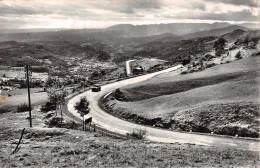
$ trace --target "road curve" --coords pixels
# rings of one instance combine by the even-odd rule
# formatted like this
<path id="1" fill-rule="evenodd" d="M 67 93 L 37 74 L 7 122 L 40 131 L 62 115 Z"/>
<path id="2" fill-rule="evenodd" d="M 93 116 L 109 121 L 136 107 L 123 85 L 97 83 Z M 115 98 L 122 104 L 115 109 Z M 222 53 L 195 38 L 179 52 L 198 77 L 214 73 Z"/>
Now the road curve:
<path id="1" fill-rule="evenodd" d="M 211 146 L 234 147 L 241 149 L 248 150 L 259 151 L 259 141 L 254 140 L 250 140 L 231 138 L 213 136 L 207 135 L 203 135 L 187 133 L 183 133 L 172 131 L 143 126 L 120 119 L 109 114 L 104 111 L 100 108 L 98 104 L 98 100 L 104 95 L 118 88 L 131 84 L 143 81 L 151 78 L 162 73 L 173 71 L 182 67 L 183 66 L 179 65 L 174 67 L 158 72 L 124 80 L 102 86 L 102 91 L 96 92 L 87 91 L 76 96 L 69 100 L 67 109 L 70 113 L 76 117 L 81 119 L 81 117 L 74 108 L 74 105 L 79 101 L 81 96 L 86 96 L 89 101 L 91 110 L 89 114 L 84 118 L 92 117 L 92 121 L 99 126 L 110 131 L 125 135 L 127 133 L 131 133 L 135 129 L 146 129 L 146 139 L 151 141 L 167 143 L 187 143 L 200 145 Z M 176 75 L 178 74 L 176 71 Z"/>

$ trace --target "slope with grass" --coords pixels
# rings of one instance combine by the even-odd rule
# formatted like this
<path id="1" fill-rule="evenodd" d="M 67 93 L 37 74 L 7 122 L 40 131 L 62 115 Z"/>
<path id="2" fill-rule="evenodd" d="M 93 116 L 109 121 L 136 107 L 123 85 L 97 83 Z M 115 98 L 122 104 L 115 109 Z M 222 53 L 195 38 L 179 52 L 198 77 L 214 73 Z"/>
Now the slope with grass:
<path id="1" fill-rule="evenodd" d="M 162 74 L 144 82 L 138 83 L 121 88 L 123 95 L 124 101 L 120 101 L 116 99 L 109 100 L 106 104 L 108 111 L 114 115 L 123 118 L 133 118 L 133 120 L 143 124 L 153 125 L 165 128 L 171 128 L 186 131 L 191 130 L 201 132 L 209 132 L 214 131 L 224 135 L 223 131 L 218 131 L 217 125 L 224 125 L 226 124 L 234 129 L 235 134 L 240 134 L 243 127 L 253 132 L 251 137 L 257 137 L 252 135 L 259 131 L 257 126 L 259 113 L 258 86 L 260 81 L 259 76 L 259 55 L 234 62 L 229 64 L 219 65 L 200 72 L 184 75 L 174 76 L 176 72 L 172 74 L 171 72 Z M 206 124 L 194 117 L 198 114 L 208 110 L 212 112 L 204 113 L 205 117 L 208 117 L 210 122 L 215 122 L 218 124 Z M 220 117 L 229 116 L 226 120 L 221 120 L 210 113 L 218 113 Z M 221 111 L 226 105 L 232 110 Z M 245 104 L 237 109 L 239 104 Z M 243 114 L 245 117 L 236 117 Z M 203 127 L 202 130 L 196 128 Z M 230 117 L 231 113 L 234 117 Z M 230 135 L 234 133 L 226 133 Z M 251 113 L 249 112 L 252 107 Z M 238 105 L 234 105 L 236 102 Z"/>
<path id="2" fill-rule="evenodd" d="M 132 140 L 116 139 L 96 133 L 82 131 L 55 127 L 50 128 L 44 123 L 48 114 L 35 110 L 33 113 L 33 128 L 28 128 L 27 112 L 21 113 L 8 113 L 0 114 L 0 163 L 0 167 L 140 167 L 138 166 L 147 167 L 210 167 L 213 165 L 217 167 L 226 167 L 230 166 L 239 167 L 253 167 L 259 164 L 258 151 L 250 151 L 238 149 L 232 147 L 228 148 L 220 147 L 211 147 L 189 144 L 183 144 L 177 143 L 171 144 L 151 143 L 142 141 Z M 26 128 L 22 141 L 17 152 L 10 155 L 15 148 L 20 137 L 22 128 Z"/>
<path id="3" fill-rule="evenodd" d="M 28 94 L 27 89 L 17 89 L 19 90 L 3 91 L 2 90 L 1 96 L 5 96 L 6 98 L 6 102 L 0 102 L 0 113 L 11 111 L 19 105 L 24 103 L 28 104 Z M 31 88 L 31 102 L 32 106 L 35 106 L 46 103 L 48 101 L 48 97 L 46 92 L 45 91 L 44 93 L 42 88 Z"/>

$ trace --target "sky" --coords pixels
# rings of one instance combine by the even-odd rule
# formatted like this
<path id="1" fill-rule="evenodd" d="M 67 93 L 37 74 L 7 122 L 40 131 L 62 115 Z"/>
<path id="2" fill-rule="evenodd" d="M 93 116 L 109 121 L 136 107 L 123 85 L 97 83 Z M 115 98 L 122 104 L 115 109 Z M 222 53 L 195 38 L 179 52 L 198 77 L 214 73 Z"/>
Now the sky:
<path id="1" fill-rule="evenodd" d="M 23 29 L 46 28 L 102 28 L 111 26 L 117 24 L 130 24 L 137 25 L 146 24 L 177 23 L 181 22 L 188 23 L 209 23 L 218 22 L 241 23 L 255 23 L 259 21 L 258 17 L 260 13 L 259 4 L 260 6 L 260 0 L 0 0 L 0 29 Z"/>

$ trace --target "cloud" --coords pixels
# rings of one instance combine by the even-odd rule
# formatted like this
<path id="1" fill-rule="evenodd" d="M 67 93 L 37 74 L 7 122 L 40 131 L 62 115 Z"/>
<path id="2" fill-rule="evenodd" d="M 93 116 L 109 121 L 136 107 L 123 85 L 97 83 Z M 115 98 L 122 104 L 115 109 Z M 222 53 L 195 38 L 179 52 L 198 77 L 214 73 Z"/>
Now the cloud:
<path id="1" fill-rule="evenodd" d="M 183 13 L 177 16 L 172 16 L 172 17 L 180 19 L 192 19 L 209 20 L 213 20 L 230 21 L 248 21 L 257 22 L 257 16 L 253 15 L 251 11 L 247 10 L 243 10 L 243 11 L 236 12 L 222 13 L 196 13 L 198 12 Z"/>
<path id="2" fill-rule="evenodd" d="M 15 5 L 13 6 L 2 5 L 1 7 L 0 5 L 0 15 L 26 15 L 43 14 L 49 14 L 53 13 L 51 11 L 37 10 L 32 9 L 28 8 Z"/>
<path id="3" fill-rule="evenodd" d="M 180 5 L 181 7 L 186 8 L 190 10 L 194 10 L 198 9 L 201 10 L 205 10 L 206 8 L 206 3 L 201 2 L 203 1 L 197 1 L 199 0 L 196 1 L 192 0 L 190 1 L 188 2 L 190 3 L 184 3 Z"/>
<path id="4" fill-rule="evenodd" d="M 111 1 L 103 0 L 98 0 L 100 1 L 95 1 L 96 3 L 92 5 L 102 9 L 109 10 L 122 13 L 130 14 L 134 13 L 136 9 L 157 9 L 161 8 L 161 4 L 162 5 L 160 0 L 109 0 Z"/>
<path id="5" fill-rule="evenodd" d="M 72 0 L 0 0 L 0 18 L 6 18 L 0 24 L 0 28 L 7 27 L 19 28 L 44 27 L 89 28 L 110 26 L 112 24 L 118 24 L 125 23 L 134 24 L 163 23 L 191 21 L 201 22 L 228 21 L 237 22 L 235 21 L 257 22 L 256 18 L 259 11 L 256 7 L 257 3 L 257 0 L 190 0 L 186 1 L 182 0 Z"/>
<path id="6" fill-rule="evenodd" d="M 208 1 L 215 2 L 219 2 L 227 4 L 238 5 L 243 5 L 253 7 L 259 7 L 259 3 L 258 0 L 207 0 L 208 3 Z"/>

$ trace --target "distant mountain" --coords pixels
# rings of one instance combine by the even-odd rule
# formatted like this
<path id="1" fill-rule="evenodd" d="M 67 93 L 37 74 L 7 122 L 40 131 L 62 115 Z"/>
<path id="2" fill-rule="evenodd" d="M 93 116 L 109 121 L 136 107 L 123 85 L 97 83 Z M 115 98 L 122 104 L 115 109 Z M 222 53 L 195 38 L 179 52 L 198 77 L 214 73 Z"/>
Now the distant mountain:
<path id="1" fill-rule="evenodd" d="M 66 29 L 66 28 L 35 28 L 31 29 L 0 29 L 0 33 L 2 34 L 17 33 L 26 33 L 30 32 L 28 33 L 37 32 L 45 32 L 50 31 L 48 32 L 53 31 L 67 30 Z"/>
<path id="2" fill-rule="evenodd" d="M 201 37 L 216 36 L 220 36 L 231 32 L 238 29 L 246 31 L 246 30 L 250 30 L 248 28 L 236 25 L 231 25 L 233 26 L 230 26 L 222 28 L 213 29 L 205 31 L 198 32 L 189 34 L 183 36 L 183 39 L 187 39 L 197 37 Z"/>
<path id="3" fill-rule="evenodd" d="M 31 32 L 23 33 L 23 31 L 19 33 L 0 33 L 0 41 L 21 41 L 25 42 L 36 41 L 67 41 L 85 43 L 104 43 L 108 44 L 115 43 L 121 44 L 130 43 L 134 42 L 139 44 L 144 43 L 148 43 L 154 41 L 177 41 L 183 39 L 187 39 L 197 37 L 218 36 L 234 31 L 235 29 L 248 30 L 248 28 L 241 26 L 237 25 L 233 25 L 223 22 L 225 23 L 215 23 L 211 24 L 207 23 L 180 23 L 160 24 L 138 25 L 125 24 L 115 25 L 107 28 L 99 29 L 74 29 L 53 31 L 37 32 Z M 41 29 L 33 30 L 31 31 L 40 31 Z"/>
<path id="4" fill-rule="evenodd" d="M 136 26 L 129 24 L 123 24 L 112 26 L 107 28 L 107 30 L 112 30 L 120 32 L 123 36 L 124 37 L 134 37 L 147 36 L 158 35 L 166 33 L 170 33 L 178 35 L 180 35 L 202 31 L 208 30 L 216 28 L 220 28 L 229 26 L 232 24 L 226 23 L 215 23 L 211 24 L 207 23 L 172 23 L 170 24 L 158 24 L 140 25 L 136 25 Z"/>
<path id="5" fill-rule="evenodd" d="M 239 29 L 237 29 L 232 32 L 225 34 L 219 37 L 221 37 L 225 39 L 229 42 L 234 42 L 236 44 L 243 44 L 247 46 L 251 44 L 248 44 L 251 42 L 258 43 L 260 39 L 260 31 L 258 30 L 250 30 L 246 31 Z"/>
<path id="6" fill-rule="evenodd" d="M 229 42 L 233 41 L 239 38 L 244 36 L 247 32 L 247 31 L 241 29 L 237 29 L 232 32 L 222 35 L 221 37 L 224 38 Z"/>
<path id="7" fill-rule="evenodd" d="M 259 29 L 259 27 L 260 25 L 256 23 L 241 23 L 243 24 L 239 24 L 237 25 L 242 26 L 252 29 Z"/>
<path id="8" fill-rule="evenodd" d="M 108 42 L 117 40 L 120 38 L 134 38 L 166 34 L 184 35 L 185 34 L 208 30 L 216 28 L 221 28 L 226 27 L 231 25 L 228 23 L 215 23 L 211 24 L 207 23 L 173 23 L 169 24 L 159 24 L 141 25 L 133 26 L 135 25 L 125 24 L 117 25 L 102 29 L 75 29 L 55 31 L 39 32 L 15 33 L 7 33 L 9 34 L 4 33 L 0 34 L 0 41 L 8 41 L 12 40 L 17 41 L 61 41 L 68 40 L 66 41 L 93 42 Z"/>

